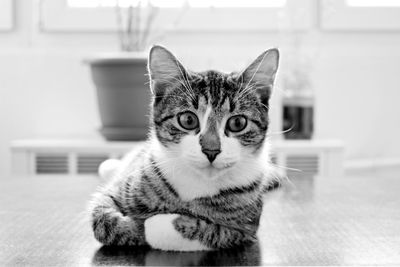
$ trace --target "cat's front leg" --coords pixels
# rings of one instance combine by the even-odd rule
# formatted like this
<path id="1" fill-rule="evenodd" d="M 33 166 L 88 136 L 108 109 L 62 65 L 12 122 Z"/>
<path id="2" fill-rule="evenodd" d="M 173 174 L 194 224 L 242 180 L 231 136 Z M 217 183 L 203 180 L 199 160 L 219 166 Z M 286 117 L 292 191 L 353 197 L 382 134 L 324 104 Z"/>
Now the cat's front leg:
<path id="1" fill-rule="evenodd" d="M 174 221 L 175 228 L 185 237 L 191 240 L 199 240 L 204 245 L 212 249 L 231 248 L 255 242 L 257 240 L 256 235 L 256 227 L 248 225 L 242 225 L 236 228 L 205 221 L 201 219 L 194 217 L 182 215 L 176 218 Z M 253 228 L 251 230 L 245 230 L 244 228 Z M 243 229 L 240 229 L 241 226 Z"/>
<path id="2" fill-rule="evenodd" d="M 154 248 L 165 250 L 185 251 L 208 250 L 223 248 L 230 248 L 257 241 L 255 233 L 248 233 L 244 231 L 208 222 L 198 218 L 184 215 L 172 214 L 159 214 L 150 218 L 145 221 L 145 238 L 147 243 Z"/>
<path id="3" fill-rule="evenodd" d="M 210 248 L 202 243 L 197 239 L 189 238 L 180 232 L 177 226 L 177 221 L 182 216 L 178 214 L 159 214 L 151 217 L 145 221 L 145 237 L 146 241 L 152 248 L 171 251 L 189 251 L 210 250 Z"/>
<path id="4" fill-rule="evenodd" d="M 124 214 L 121 210 L 120 206 L 121 206 L 116 197 L 106 193 L 98 192 L 94 197 L 91 203 L 91 211 L 92 227 L 95 238 L 104 245 L 118 245 L 122 246 L 129 245 L 144 245 L 145 241 L 143 235 L 143 220 L 135 219 Z"/>

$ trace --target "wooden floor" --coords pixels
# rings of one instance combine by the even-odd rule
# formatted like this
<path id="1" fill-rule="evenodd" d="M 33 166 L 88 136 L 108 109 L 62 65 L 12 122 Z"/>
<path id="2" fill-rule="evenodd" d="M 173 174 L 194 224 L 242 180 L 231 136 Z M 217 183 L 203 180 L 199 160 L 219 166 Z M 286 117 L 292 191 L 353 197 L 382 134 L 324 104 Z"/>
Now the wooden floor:
<path id="1" fill-rule="evenodd" d="M 0 266 L 28 265 L 33 266 L 65 266 L 108 265 L 289 265 L 400 265 L 400 175 L 394 175 L 390 177 L 370 176 L 361 177 L 305 178 L 294 178 L 280 189 L 267 195 L 259 235 L 259 243 L 242 249 L 215 252 L 181 253 L 164 252 L 147 249 L 101 247 L 93 238 L 85 209 L 87 201 L 98 183 L 95 177 L 38 177 L 0 179 Z"/>

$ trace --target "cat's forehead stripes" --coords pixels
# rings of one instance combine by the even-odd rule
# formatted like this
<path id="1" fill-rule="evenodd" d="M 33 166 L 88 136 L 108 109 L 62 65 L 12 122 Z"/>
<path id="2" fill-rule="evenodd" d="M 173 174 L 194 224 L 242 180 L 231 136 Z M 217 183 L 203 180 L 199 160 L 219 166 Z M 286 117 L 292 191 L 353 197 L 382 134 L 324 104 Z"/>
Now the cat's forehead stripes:
<path id="1" fill-rule="evenodd" d="M 228 81 L 229 75 L 220 72 L 214 71 L 209 71 L 200 74 L 203 80 L 203 84 L 202 82 L 203 87 L 200 93 L 207 98 L 207 102 L 211 104 L 214 109 L 220 109 L 225 102 L 227 98 L 232 98 L 233 94 L 235 91 L 233 84 L 229 84 Z"/>

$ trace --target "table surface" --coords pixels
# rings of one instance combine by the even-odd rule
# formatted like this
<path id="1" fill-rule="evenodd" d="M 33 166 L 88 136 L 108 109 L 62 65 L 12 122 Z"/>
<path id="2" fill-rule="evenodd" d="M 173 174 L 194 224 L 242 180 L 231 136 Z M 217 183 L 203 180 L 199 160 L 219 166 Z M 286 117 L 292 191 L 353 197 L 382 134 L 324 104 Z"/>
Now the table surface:
<path id="1" fill-rule="evenodd" d="M 266 195 L 264 209 L 259 232 L 259 243 L 251 246 L 234 250 L 206 252 L 181 253 L 165 252 L 148 249 L 103 247 L 93 238 L 86 210 L 87 201 L 99 183 L 96 177 L 83 176 L 73 177 L 44 176 L 40 177 L 13 178 L 0 180 L 0 266 L 28 265 L 33 266 L 65 266 L 108 265 L 176 265 L 180 266 L 195 265 L 393 265 L 400 265 L 400 177 L 339 177 L 293 178 L 281 188 Z"/>

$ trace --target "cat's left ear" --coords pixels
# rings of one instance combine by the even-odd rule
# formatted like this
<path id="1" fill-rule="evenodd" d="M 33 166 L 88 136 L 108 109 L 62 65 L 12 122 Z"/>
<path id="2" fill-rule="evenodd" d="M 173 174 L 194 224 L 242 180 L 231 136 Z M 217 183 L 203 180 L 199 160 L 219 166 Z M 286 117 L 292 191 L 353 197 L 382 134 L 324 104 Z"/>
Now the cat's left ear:
<path id="1" fill-rule="evenodd" d="M 242 88 L 247 88 L 245 87 L 253 88 L 259 96 L 262 103 L 266 105 L 268 104 L 268 101 L 271 94 L 279 64 L 279 51 L 276 47 L 268 50 L 263 53 L 246 68 L 241 74 L 238 81 L 242 82 Z"/>

